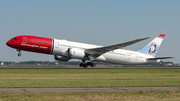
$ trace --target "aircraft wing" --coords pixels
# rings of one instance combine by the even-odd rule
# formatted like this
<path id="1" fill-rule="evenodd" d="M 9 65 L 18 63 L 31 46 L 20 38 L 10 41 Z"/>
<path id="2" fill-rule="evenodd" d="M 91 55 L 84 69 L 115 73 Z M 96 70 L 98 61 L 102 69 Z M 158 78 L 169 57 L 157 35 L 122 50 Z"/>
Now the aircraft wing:
<path id="1" fill-rule="evenodd" d="M 155 58 L 149 58 L 146 60 L 153 60 L 164 59 L 175 58 L 173 57 L 157 57 Z"/>
<path id="2" fill-rule="evenodd" d="M 151 37 L 146 37 L 148 38 L 137 39 L 132 41 L 126 42 L 119 44 L 108 46 L 96 48 L 88 49 L 85 50 L 86 53 L 92 55 L 93 57 L 97 57 L 107 52 L 115 50 L 121 48 L 134 44 L 140 41 L 142 41 Z"/>

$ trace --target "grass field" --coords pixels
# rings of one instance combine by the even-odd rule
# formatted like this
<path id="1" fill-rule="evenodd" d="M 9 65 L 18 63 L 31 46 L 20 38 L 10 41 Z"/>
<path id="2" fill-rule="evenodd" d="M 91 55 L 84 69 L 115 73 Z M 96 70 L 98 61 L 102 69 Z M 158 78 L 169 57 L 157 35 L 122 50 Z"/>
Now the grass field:
<path id="1" fill-rule="evenodd" d="M 2 100 L 9 101 L 179 101 L 180 99 L 180 90 L 174 90 L 170 91 L 116 91 L 110 92 L 112 91 L 102 92 L 73 92 L 59 93 L 55 92 L 41 93 L 0 93 L 0 101 Z"/>
<path id="2" fill-rule="evenodd" d="M 159 86 L 180 86 L 180 69 L 5 69 L 0 69 L 0 88 L 81 88 L 85 87 L 89 88 L 96 87 L 145 87 L 150 86 L 148 87 Z M 67 92 L 61 93 L 56 92 L 36 93 L 25 92 L 23 93 L 0 93 L 0 101 L 4 100 L 7 101 L 110 101 L 108 100 L 117 101 L 174 101 L 180 101 L 180 90 L 163 91 L 157 90 L 152 91 L 113 91 L 91 92 Z M 0 66 L 0 68 L 4 68 L 8 67 L 15 68 L 43 68 L 41 67 L 49 68 L 48 66 Z M 51 66 L 50 68 L 70 68 L 74 68 L 74 66 Z M 127 68 L 123 66 L 121 67 L 115 66 L 110 67 L 117 68 Z M 99 68 L 103 67 L 104 68 L 110 68 L 106 66 L 100 66 Z M 147 68 L 142 66 L 141 66 L 141 68 Z M 126 67 L 129 68 L 135 68 L 133 67 Z M 75 66 L 75 68 L 80 68 L 76 66 Z"/>
<path id="3" fill-rule="evenodd" d="M 169 86 L 180 86 L 180 69 L 1 69 L 0 72 L 0 88 L 83 88 L 88 87 L 86 88 L 101 87 L 138 87 Z M 129 67 L 132 68 L 134 67 Z"/>

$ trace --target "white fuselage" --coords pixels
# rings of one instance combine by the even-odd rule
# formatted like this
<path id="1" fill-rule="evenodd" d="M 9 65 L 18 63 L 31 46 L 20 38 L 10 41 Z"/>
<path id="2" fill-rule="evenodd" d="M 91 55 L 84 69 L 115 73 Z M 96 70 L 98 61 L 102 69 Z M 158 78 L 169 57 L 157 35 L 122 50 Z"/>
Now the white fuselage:
<path id="1" fill-rule="evenodd" d="M 115 49 L 117 50 L 110 51 L 106 53 L 105 53 L 100 56 L 94 59 L 96 60 L 93 61 L 104 62 L 119 64 L 131 64 L 135 65 L 139 64 L 156 63 L 160 61 L 161 60 L 147 60 L 147 58 L 153 58 L 152 56 L 138 52 L 139 51 L 133 51 L 122 49 Z M 52 55 L 56 55 L 67 56 L 67 52 L 68 48 L 76 48 L 82 50 L 96 48 L 103 47 L 101 46 L 88 44 L 75 42 L 63 40 L 55 39 L 53 39 L 53 44 L 54 42 L 52 53 Z"/>

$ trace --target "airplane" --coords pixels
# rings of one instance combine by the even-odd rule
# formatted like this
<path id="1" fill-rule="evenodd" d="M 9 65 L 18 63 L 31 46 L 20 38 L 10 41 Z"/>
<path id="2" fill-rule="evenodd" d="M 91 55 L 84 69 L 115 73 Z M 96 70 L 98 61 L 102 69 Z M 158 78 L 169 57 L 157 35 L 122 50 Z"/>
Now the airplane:
<path id="1" fill-rule="evenodd" d="M 14 37 L 7 42 L 6 45 L 13 48 L 17 49 L 18 53 L 18 56 L 21 56 L 21 50 L 40 53 L 49 54 L 54 55 L 54 59 L 60 61 L 68 61 L 71 59 L 79 59 L 83 61 L 79 65 L 80 67 L 84 67 L 85 68 L 89 66 L 93 67 L 97 66 L 93 63 L 94 61 L 99 62 L 104 62 L 117 64 L 124 65 L 135 65 L 150 64 L 155 63 L 162 62 L 162 59 L 167 59 L 172 58 L 174 57 L 155 57 L 160 46 L 165 36 L 165 34 L 160 34 L 155 38 L 142 49 L 139 51 L 134 51 L 122 49 L 125 47 L 150 38 L 150 37 L 138 39 L 114 45 L 106 46 L 101 46 L 82 43 L 56 39 L 41 37 L 37 36 L 23 35 Z"/>

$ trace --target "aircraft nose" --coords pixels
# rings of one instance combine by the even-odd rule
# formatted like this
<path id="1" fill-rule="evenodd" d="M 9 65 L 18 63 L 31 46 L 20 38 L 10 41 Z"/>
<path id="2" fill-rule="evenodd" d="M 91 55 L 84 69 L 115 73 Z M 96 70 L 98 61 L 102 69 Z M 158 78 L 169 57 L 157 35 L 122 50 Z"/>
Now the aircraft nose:
<path id="1" fill-rule="evenodd" d="M 10 40 L 5 43 L 7 44 L 5 45 L 10 46 Z"/>

